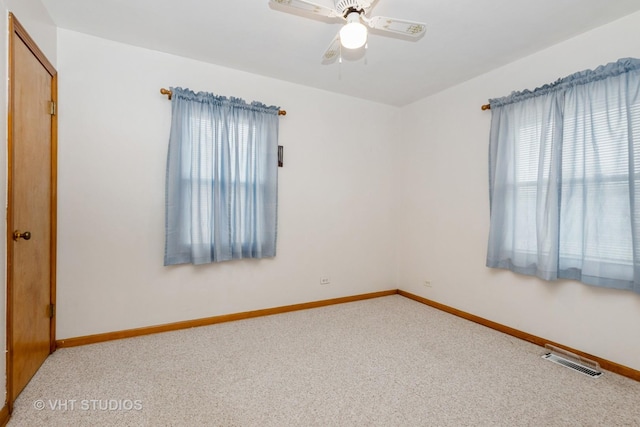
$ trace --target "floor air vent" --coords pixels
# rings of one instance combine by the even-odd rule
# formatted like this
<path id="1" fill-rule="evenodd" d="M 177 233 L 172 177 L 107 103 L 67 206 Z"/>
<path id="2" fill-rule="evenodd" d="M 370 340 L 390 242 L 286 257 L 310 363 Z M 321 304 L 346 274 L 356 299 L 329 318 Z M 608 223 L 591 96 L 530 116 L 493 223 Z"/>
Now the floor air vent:
<path id="1" fill-rule="evenodd" d="M 601 371 L 598 363 L 582 357 L 562 349 L 561 349 L 548 344 L 544 347 L 550 351 L 541 357 L 543 358 L 581 373 L 594 378 L 601 376 L 603 372 Z"/>

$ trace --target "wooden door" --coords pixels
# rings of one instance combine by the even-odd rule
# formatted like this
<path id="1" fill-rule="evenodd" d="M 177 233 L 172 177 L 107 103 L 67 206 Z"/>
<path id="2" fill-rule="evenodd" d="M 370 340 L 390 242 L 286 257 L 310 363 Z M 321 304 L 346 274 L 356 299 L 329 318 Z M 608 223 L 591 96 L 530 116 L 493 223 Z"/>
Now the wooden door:
<path id="1" fill-rule="evenodd" d="M 56 156 L 56 121 L 55 117 L 56 79 L 55 70 L 15 18 L 10 14 L 9 71 L 8 169 L 9 173 L 7 223 L 7 384 L 9 408 L 47 357 L 55 348 L 54 312 L 55 280 Z"/>

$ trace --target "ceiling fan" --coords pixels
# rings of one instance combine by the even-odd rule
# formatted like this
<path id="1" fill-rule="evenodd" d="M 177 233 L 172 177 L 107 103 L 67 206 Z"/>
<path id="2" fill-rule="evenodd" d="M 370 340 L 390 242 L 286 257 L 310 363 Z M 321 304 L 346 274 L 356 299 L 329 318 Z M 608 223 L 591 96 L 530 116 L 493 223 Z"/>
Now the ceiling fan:
<path id="1" fill-rule="evenodd" d="M 357 49 L 363 47 L 367 42 L 368 31 L 366 25 L 371 28 L 385 32 L 393 33 L 417 38 L 423 35 L 425 31 L 425 24 L 417 22 L 377 16 L 369 18 L 368 15 L 372 7 L 378 0 L 335 0 L 335 9 L 305 0 L 270 0 L 271 3 L 302 10 L 321 16 L 329 18 L 334 18 L 338 21 L 347 21 L 335 37 L 323 55 L 324 61 L 330 61 L 339 56 L 341 47 L 348 49 Z"/>

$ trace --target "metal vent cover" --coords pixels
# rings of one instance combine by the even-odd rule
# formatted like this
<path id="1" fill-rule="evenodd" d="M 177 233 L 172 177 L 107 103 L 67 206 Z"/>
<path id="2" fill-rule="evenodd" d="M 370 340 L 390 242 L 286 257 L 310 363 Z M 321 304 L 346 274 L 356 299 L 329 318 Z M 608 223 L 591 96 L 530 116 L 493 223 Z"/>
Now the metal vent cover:
<path id="1" fill-rule="evenodd" d="M 555 355 L 551 353 L 544 354 L 542 357 L 553 362 L 577 371 L 591 377 L 596 378 L 602 375 L 601 371 L 594 370 L 590 368 L 583 365 L 572 362 L 559 356 Z"/>
<path id="2" fill-rule="evenodd" d="M 563 349 L 558 348 L 548 344 L 544 346 L 551 351 L 543 355 L 542 358 L 571 369 L 593 378 L 597 378 L 603 374 L 598 363 L 579 356 Z"/>

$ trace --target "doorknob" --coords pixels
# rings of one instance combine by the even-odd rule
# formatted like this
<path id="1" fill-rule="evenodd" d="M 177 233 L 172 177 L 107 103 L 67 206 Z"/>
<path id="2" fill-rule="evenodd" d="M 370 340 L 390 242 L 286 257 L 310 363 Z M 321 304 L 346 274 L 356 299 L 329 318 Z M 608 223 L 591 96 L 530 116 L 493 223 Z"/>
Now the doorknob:
<path id="1" fill-rule="evenodd" d="M 13 234 L 13 239 L 16 241 L 20 239 L 21 238 L 25 240 L 30 240 L 31 236 L 31 233 L 28 231 L 22 233 L 18 230 L 15 230 Z"/>

